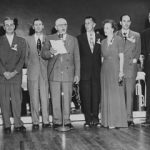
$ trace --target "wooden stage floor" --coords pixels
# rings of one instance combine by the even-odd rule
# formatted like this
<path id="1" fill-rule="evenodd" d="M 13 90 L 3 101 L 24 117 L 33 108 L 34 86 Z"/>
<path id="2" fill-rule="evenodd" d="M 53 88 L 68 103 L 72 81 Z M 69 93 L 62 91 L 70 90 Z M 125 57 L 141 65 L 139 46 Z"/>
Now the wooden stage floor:
<path id="1" fill-rule="evenodd" d="M 80 121 L 82 122 L 73 122 L 74 128 L 73 130 L 64 133 L 56 131 L 53 129 L 42 129 L 40 124 L 40 129 L 37 131 L 32 132 L 32 125 L 30 124 L 25 124 L 27 131 L 26 133 L 16 133 L 12 132 L 9 136 L 3 133 L 3 128 L 4 127 L 0 126 L 0 150 L 150 150 L 150 126 L 135 125 L 135 127 L 124 128 L 120 129 L 112 129 L 102 128 L 96 129 L 98 128 L 84 129 L 83 127 L 84 121 Z"/>

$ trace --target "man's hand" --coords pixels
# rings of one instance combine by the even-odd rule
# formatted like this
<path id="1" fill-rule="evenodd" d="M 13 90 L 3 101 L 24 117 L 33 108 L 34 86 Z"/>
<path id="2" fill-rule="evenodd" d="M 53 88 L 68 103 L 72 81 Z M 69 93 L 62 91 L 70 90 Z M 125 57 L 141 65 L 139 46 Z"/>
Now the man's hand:
<path id="1" fill-rule="evenodd" d="M 55 55 L 57 52 L 58 51 L 54 50 L 51 46 L 50 51 L 51 55 Z"/>
<path id="2" fill-rule="evenodd" d="M 6 79 L 9 80 L 11 77 L 11 73 L 9 72 L 4 72 L 3 74 Z"/>
<path id="3" fill-rule="evenodd" d="M 76 76 L 74 78 L 74 83 L 77 84 L 79 83 L 79 78 L 80 77 Z"/>
<path id="4" fill-rule="evenodd" d="M 12 79 L 17 73 L 16 69 L 15 71 L 11 72 L 10 75 Z"/>
<path id="5" fill-rule="evenodd" d="M 137 59 L 135 57 L 133 60 L 133 63 L 137 63 Z"/>

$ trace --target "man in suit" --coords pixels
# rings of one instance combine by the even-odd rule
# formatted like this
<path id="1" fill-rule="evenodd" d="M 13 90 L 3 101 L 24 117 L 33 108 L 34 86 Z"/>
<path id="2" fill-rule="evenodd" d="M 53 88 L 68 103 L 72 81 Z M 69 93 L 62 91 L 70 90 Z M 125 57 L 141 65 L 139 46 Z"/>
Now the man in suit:
<path id="1" fill-rule="evenodd" d="M 22 73 L 22 69 L 24 62 L 25 57 L 26 43 L 24 39 L 20 37 L 18 37 L 15 33 L 15 27 L 14 20 L 10 18 L 5 18 L 4 23 L 4 28 L 5 32 L 6 32 L 4 36 L 0 38 L 0 97 L 1 95 L 0 102 L 1 108 L 4 126 L 4 131 L 5 133 L 9 133 L 11 132 L 10 113 L 11 115 L 10 102 L 11 101 L 12 110 L 14 119 L 14 131 L 19 132 L 25 132 L 26 128 L 23 126 L 23 122 L 21 120 L 21 111 L 22 95 L 21 91 Z"/>
<path id="2" fill-rule="evenodd" d="M 144 70 L 146 74 L 146 82 L 147 88 L 146 103 L 146 108 L 147 106 L 146 115 L 146 123 L 150 124 L 150 91 L 149 93 L 150 89 L 150 68 L 149 70 L 150 62 L 150 28 L 149 28 L 145 30 L 141 33 L 141 54 L 144 55 Z"/>
<path id="3" fill-rule="evenodd" d="M 73 127 L 70 121 L 70 108 L 72 93 L 72 88 L 73 82 L 78 83 L 80 78 L 80 59 L 78 45 L 77 39 L 67 33 L 67 27 L 68 27 L 66 19 L 62 18 L 58 18 L 55 23 L 55 27 L 58 33 L 48 36 L 42 51 L 42 56 L 44 59 L 48 59 L 48 76 L 50 88 L 50 92 L 52 100 L 53 114 L 53 127 L 56 128 L 62 125 L 61 103 L 61 93 L 63 90 L 64 95 L 62 95 L 64 98 L 64 120 L 65 126 L 71 129 Z M 58 48 L 58 49 L 52 45 L 52 41 L 51 40 L 55 41 L 53 42 L 58 42 L 58 40 L 63 45 L 62 48 Z M 62 50 L 63 49 L 67 51 L 65 52 L 58 52 Z"/>
<path id="4" fill-rule="evenodd" d="M 94 29 L 96 25 L 95 19 L 91 16 L 89 16 L 85 18 L 85 25 L 86 33 L 84 33 L 78 36 L 79 49 L 80 53 L 81 67 L 81 71 L 80 90 L 80 96 L 82 104 L 82 108 L 85 118 L 85 122 L 84 127 L 87 128 L 91 127 L 92 125 L 95 126 L 100 127 L 99 119 L 98 116 L 99 112 L 100 94 L 100 80 L 101 60 L 101 43 L 102 38 L 99 33 L 95 33 Z"/>
<path id="5" fill-rule="evenodd" d="M 132 115 L 133 107 L 133 98 L 134 94 L 136 77 L 137 73 L 137 61 L 139 58 L 141 51 L 141 43 L 140 34 L 131 30 L 130 27 L 131 23 L 131 19 L 129 15 L 125 14 L 120 17 L 120 24 L 122 27 L 122 29 L 117 32 L 119 33 L 117 33 L 124 41 L 124 71 L 125 85 L 125 95 L 127 108 L 127 112 L 128 126 L 133 125 L 134 125 L 133 120 L 133 113 Z"/>
<path id="6" fill-rule="evenodd" d="M 42 58 L 40 54 L 41 54 L 41 49 L 45 40 L 45 36 L 43 32 L 44 26 L 41 20 L 39 19 L 35 19 L 33 22 L 33 28 L 35 32 L 33 35 L 28 37 L 27 40 L 26 60 L 27 70 L 28 86 L 29 90 L 31 107 L 31 111 L 33 126 L 32 125 L 33 130 L 39 129 L 39 112 L 40 100 L 41 102 L 42 117 L 43 122 L 42 126 L 43 128 L 47 128 L 51 127 L 50 123 L 49 122 L 49 106 L 48 91 L 48 87 L 47 68 L 47 61 Z"/>

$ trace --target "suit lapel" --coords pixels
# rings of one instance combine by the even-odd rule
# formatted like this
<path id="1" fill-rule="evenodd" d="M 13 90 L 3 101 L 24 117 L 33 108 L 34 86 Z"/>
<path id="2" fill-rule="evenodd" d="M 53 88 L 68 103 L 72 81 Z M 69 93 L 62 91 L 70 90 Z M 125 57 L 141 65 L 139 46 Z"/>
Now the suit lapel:
<path id="1" fill-rule="evenodd" d="M 97 48 L 98 47 L 100 43 L 96 43 L 99 41 L 97 40 L 101 40 L 99 35 L 95 33 L 95 43 L 93 51 L 94 54 L 96 52 Z"/>
<path id="2" fill-rule="evenodd" d="M 122 31 L 120 29 L 117 34 L 119 36 L 124 39 L 122 33 Z"/>
<path id="3" fill-rule="evenodd" d="M 70 37 L 67 33 L 66 37 L 65 44 L 64 44 L 67 51 L 68 53 L 70 49 L 69 50 L 69 46 L 71 39 Z"/>
<path id="4" fill-rule="evenodd" d="M 90 46 L 88 40 L 87 34 L 85 32 L 83 35 L 84 42 L 85 40 L 85 45 L 87 45 L 88 49 L 88 51 L 92 54 Z"/>
<path id="5" fill-rule="evenodd" d="M 9 49 L 11 47 L 7 38 L 5 34 L 4 36 L 4 40 L 6 44 L 6 47 L 7 45 Z"/>

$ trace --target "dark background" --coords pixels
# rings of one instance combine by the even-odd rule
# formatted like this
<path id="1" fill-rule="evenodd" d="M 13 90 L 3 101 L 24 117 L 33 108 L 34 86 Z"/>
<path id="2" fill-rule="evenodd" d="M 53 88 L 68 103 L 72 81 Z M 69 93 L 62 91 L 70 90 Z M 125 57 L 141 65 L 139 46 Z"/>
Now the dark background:
<path id="1" fill-rule="evenodd" d="M 150 9 L 150 4 L 149 0 L 1 0 L 0 9 L 0 23 L 2 24 L 4 17 L 9 16 L 18 18 L 19 24 L 17 31 L 18 35 L 24 36 L 28 35 L 30 27 L 34 18 L 40 18 L 43 20 L 45 27 L 46 33 L 49 34 L 51 33 L 51 30 L 54 25 L 55 21 L 58 17 L 64 17 L 67 19 L 69 27 L 69 33 L 76 36 L 80 33 L 80 29 L 82 24 L 83 24 L 84 18 L 86 16 L 91 15 L 95 17 L 97 21 L 97 25 L 96 28 L 101 28 L 101 22 L 105 19 L 109 18 L 114 19 L 118 22 L 119 22 L 119 18 L 122 14 L 126 13 L 130 15 L 132 19 L 132 24 L 131 28 L 136 31 L 141 32 L 144 28 L 145 19 L 147 18 L 149 7 Z"/>

